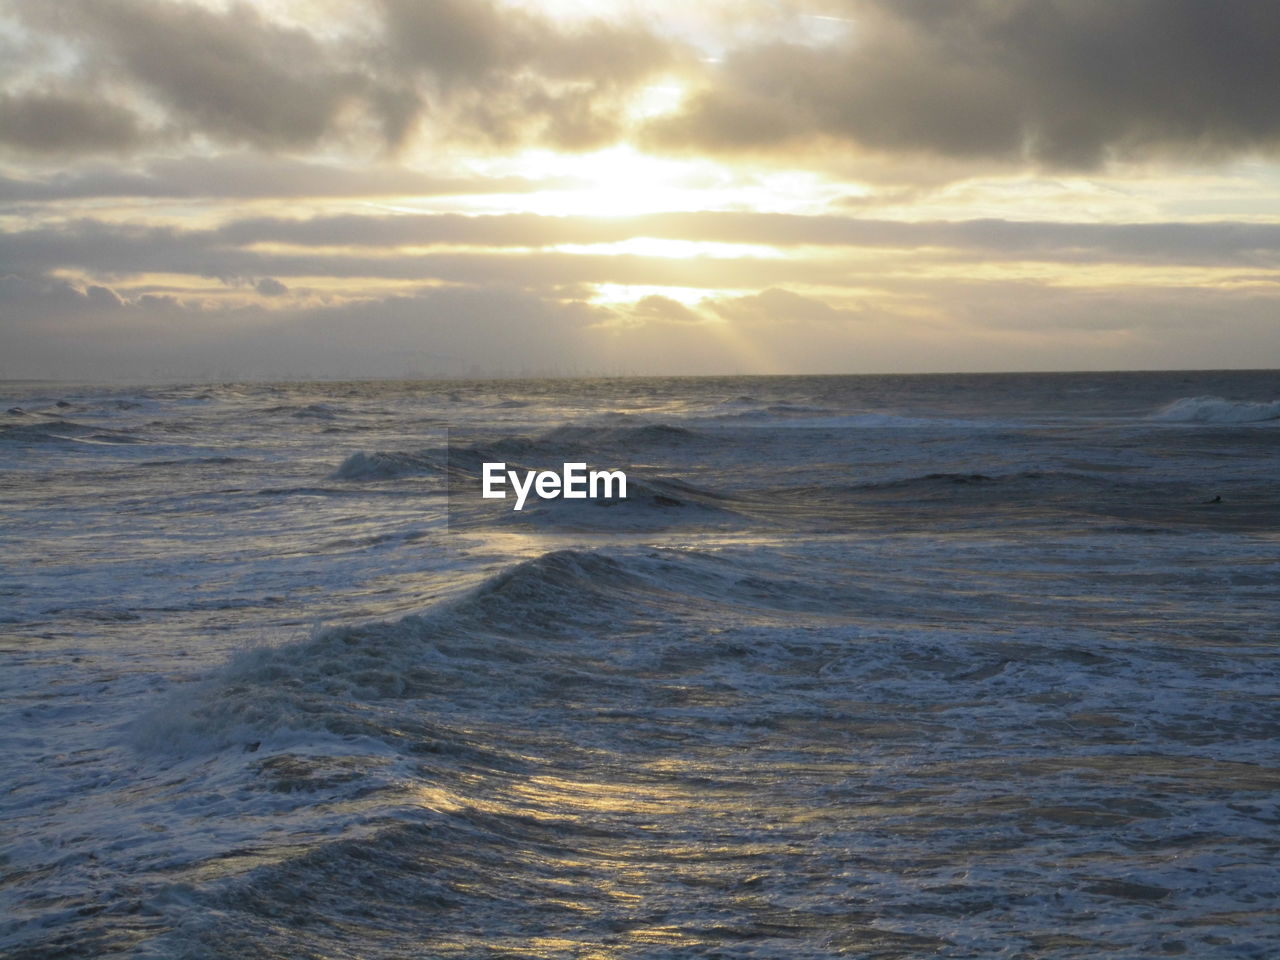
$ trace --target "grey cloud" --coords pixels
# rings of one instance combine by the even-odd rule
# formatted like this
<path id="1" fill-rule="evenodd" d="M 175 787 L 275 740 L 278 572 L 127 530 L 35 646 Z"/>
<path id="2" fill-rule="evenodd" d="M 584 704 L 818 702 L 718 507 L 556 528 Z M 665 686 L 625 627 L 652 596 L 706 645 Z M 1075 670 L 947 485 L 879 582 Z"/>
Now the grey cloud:
<path id="1" fill-rule="evenodd" d="M 832 303 L 779 289 L 703 302 L 703 309 L 720 315 L 727 323 L 698 323 L 690 310 L 662 297 L 612 311 L 504 287 L 436 288 L 411 296 L 371 298 L 338 306 L 213 308 L 156 295 L 124 300 L 108 288 L 82 289 L 58 278 L 0 277 L 0 377 L 181 378 L 448 375 L 472 371 L 549 374 L 582 371 L 689 373 L 760 372 L 763 357 L 775 372 L 824 372 L 1025 369 L 1136 369 L 1190 367 L 1251 367 L 1280 350 L 1280 291 L 1058 288 L 997 282 L 935 285 L 931 294 L 934 319 Z"/>
<path id="2" fill-rule="evenodd" d="M 382 10 L 386 41 L 402 66 L 427 68 L 447 88 L 464 83 L 472 84 L 484 80 L 504 62 L 526 63 L 529 55 L 526 37 L 537 20 L 523 11 L 511 11 L 504 18 L 490 3 L 465 0 L 378 0 L 377 6 Z"/>
<path id="3" fill-rule="evenodd" d="M 377 0 L 383 12 L 388 46 L 396 53 L 401 66 L 426 70 L 444 87 L 500 85 L 508 75 L 529 68 L 552 80 L 588 80 L 603 84 L 628 84 L 682 58 L 681 49 L 637 24 L 619 24 L 597 19 L 578 24 L 559 24 L 524 9 L 471 0 Z"/>
<path id="4" fill-rule="evenodd" d="M 235 220 L 216 231 L 218 239 L 237 244 L 280 242 L 308 246 L 394 247 L 400 245 L 465 244 L 504 246 L 610 243 L 638 237 L 797 246 L 844 246 L 912 249 L 941 248 L 1015 259 L 1223 264 L 1272 264 L 1280 253 L 1280 225 L 1248 222 L 1113 224 L 1001 220 L 933 221 L 910 222 L 850 217 L 724 212 L 665 213 L 627 218 L 556 217 L 525 214 L 474 216 L 453 215 L 335 216 L 306 219 L 262 218 Z"/>
<path id="5" fill-rule="evenodd" d="M 673 258 L 501 250 L 505 246 L 606 242 L 637 236 L 874 248 L 929 262 L 1038 261 L 1052 263 L 1133 263 L 1273 269 L 1280 261 L 1280 225 L 1253 223 L 1091 224 L 982 221 L 908 223 L 847 218 L 723 213 L 702 213 L 605 220 L 508 215 L 488 216 L 327 217 L 310 220 L 250 219 L 203 231 L 107 223 L 91 219 L 0 234 L 0 270 L 33 274 L 68 268 L 102 278 L 153 273 L 183 274 L 203 277 L 362 278 L 502 284 L 535 287 L 604 282 L 714 288 L 758 288 L 772 284 L 867 283 L 884 265 L 859 266 L 838 258 Z M 493 251 L 416 253 L 400 250 L 403 245 L 461 244 L 498 247 Z M 274 242 L 314 248 L 295 252 L 266 251 L 253 245 Z M 355 252 L 330 246 L 364 248 Z"/>
<path id="6" fill-rule="evenodd" d="M 172 111 L 177 122 L 227 142 L 256 144 L 273 148 L 311 145 L 330 132 L 343 106 L 366 90 L 366 81 L 338 51 L 322 44 L 310 33 L 273 24 L 246 3 L 234 3 L 224 11 L 151 0 L 69 0 L 61 6 L 62 25 L 67 26 L 121 74 L 137 82 L 152 97 Z"/>
<path id="7" fill-rule="evenodd" d="M 103 164 L 81 165 L 34 180 L 0 176 L 0 202 L 40 202 L 101 197 L 211 198 L 234 199 L 315 197 L 386 197 L 521 193 L 564 184 L 534 181 L 517 177 L 472 178 L 432 176 L 394 165 L 337 166 L 322 163 L 253 154 L 230 153 L 214 157 L 195 156 L 154 160 L 134 170 Z"/>
<path id="8" fill-rule="evenodd" d="M 668 297 L 657 295 L 649 295 L 636 302 L 629 312 L 636 319 L 646 323 L 683 324 L 701 322 L 701 318 L 692 310 L 679 302 Z"/>
<path id="9" fill-rule="evenodd" d="M 134 147 L 144 140 L 144 131 L 136 116 L 126 108 L 94 98 L 49 91 L 34 91 L 15 95 L 0 94 L 0 144 L 26 152 L 46 154 L 72 154 L 84 152 L 118 152 Z"/>
<path id="10" fill-rule="evenodd" d="M 580 24 L 559 24 L 525 10 L 474 0 L 377 0 L 384 16 L 387 44 L 401 70 L 424 79 L 437 104 L 454 109 L 461 135 L 505 145 L 531 139 L 568 149 L 587 149 L 608 143 L 622 135 L 621 116 L 625 94 L 655 72 L 679 66 L 687 68 L 696 61 L 681 45 L 660 37 L 641 25 L 610 23 L 599 19 Z"/>
<path id="11" fill-rule="evenodd" d="M 255 283 L 254 288 L 258 294 L 267 297 L 277 297 L 285 295 L 289 290 L 288 286 L 274 278 L 269 277 L 265 277 L 260 279 Z"/>
<path id="12" fill-rule="evenodd" d="M 363 150 L 371 142 L 396 151 L 422 128 L 433 141 L 479 141 L 491 146 L 535 142 L 573 149 L 596 147 L 621 137 L 626 94 L 656 71 L 695 62 L 681 47 L 634 23 L 561 23 L 540 14 L 505 8 L 492 0 L 369 0 L 328 21 L 324 31 L 284 25 L 244 0 L 219 9 L 168 0 L 64 0 L 57 4 L 8 5 L 31 30 L 63 45 L 64 52 L 44 65 L 45 73 L 66 74 L 66 52 L 73 52 L 83 119 L 69 128 L 81 132 L 77 145 L 86 153 L 155 138 L 251 147 L 269 151 L 310 149 L 323 144 Z M 73 137 L 58 120 L 58 103 L 33 101 L 27 139 L 43 150 L 38 138 Z M 161 118 L 155 128 L 127 137 L 125 109 L 101 100 L 104 89 L 119 90 L 126 100 Z"/>
<path id="13" fill-rule="evenodd" d="M 843 325 L 861 320 L 859 313 L 834 307 L 819 299 L 800 295 L 784 289 L 770 288 L 758 294 L 735 298 L 714 300 L 709 305 L 714 312 L 727 319 L 750 326 L 820 326 Z"/>
<path id="14" fill-rule="evenodd" d="M 245 248 L 255 237 L 249 232 L 183 231 L 174 228 L 111 224 L 84 218 L 67 225 L 0 234 L 0 271 L 40 273 L 60 268 L 78 269 L 99 277 L 129 276 L 147 273 L 168 273 L 217 278 L 284 277 L 379 278 L 542 287 L 580 283 L 644 283 L 679 286 L 757 286 L 763 278 L 803 280 L 815 272 L 805 265 L 763 260 L 699 260 L 553 253 L 448 253 L 420 254 L 371 252 L 367 255 L 322 252 L 274 253 Z"/>
<path id="15" fill-rule="evenodd" d="M 0 295 L 11 308 L 0 313 L 0 375 L 78 377 L 171 377 L 250 376 L 379 376 L 418 373 L 457 375 L 476 367 L 491 371 L 565 373 L 581 360 L 580 333 L 597 315 L 585 305 L 560 303 L 502 287 L 427 290 L 417 295 L 364 300 L 338 306 L 272 310 L 259 306 L 211 309 L 165 297 L 146 297 L 127 303 L 102 286 L 81 290 L 63 280 L 0 276 Z"/>
<path id="16" fill-rule="evenodd" d="M 701 66 L 689 47 L 633 21 L 565 21 L 488 0 L 372 0 L 351 6 L 323 32 L 282 25 L 246 1 L 218 8 L 160 0 L 63 0 L 55 5 L 10 3 L 27 27 L 79 57 L 65 89 L 51 90 L 45 81 L 66 65 L 33 66 L 25 50 L 14 90 L 0 104 L 0 135 L 19 149 L 49 153 L 121 151 L 162 139 L 283 151 L 327 146 L 399 148 L 420 130 L 433 142 L 466 142 L 490 148 L 535 143 L 582 151 L 629 137 L 627 103 L 637 88 L 668 71 L 705 79 L 677 115 L 652 122 L 642 140 L 665 149 L 782 152 L 807 164 L 826 162 L 850 144 L 877 157 L 940 156 L 962 166 L 1033 162 L 1058 167 L 1091 167 L 1114 157 L 1173 156 L 1214 159 L 1280 145 L 1280 100 L 1270 95 L 1280 80 L 1280 5 L 1267 0 L 915 0 L 833 0 L 826 6 L 855 22 L 852 30 L 822 45 L 783 39 L 730 49 L 718 69 Z"/>
<path id="17" fill-rule="evenodd" d="M 790 43 L 764 44 L 731 52 L 717 78 L 680 116 L 655 123 L 649 134 L 656 143 L 712 149 L 786 149 L 826 138 L 876 150 L 1076 167 L 1094 166 L 1113 156 L 1149 156 L 1171 151 L 1204 159 L 1280 144 L 1280 101 L 1271 94 L 1280 82 L 1280 6 L 1270 0 L 1239 0 L 1218 4 L 1194 0 L 847 0 L 837 8 L 855 23 L 840 43 L 818 49 Z"/>
<path id="18" fill-rule="evenodd" d="M 124 305 L 123 299 L 113 290 L 107 287 L 99 285 L 89 285 L 85 291 L 85 296 L 88 303 L 97 307 L 111 309 L 118 308 Z"/>

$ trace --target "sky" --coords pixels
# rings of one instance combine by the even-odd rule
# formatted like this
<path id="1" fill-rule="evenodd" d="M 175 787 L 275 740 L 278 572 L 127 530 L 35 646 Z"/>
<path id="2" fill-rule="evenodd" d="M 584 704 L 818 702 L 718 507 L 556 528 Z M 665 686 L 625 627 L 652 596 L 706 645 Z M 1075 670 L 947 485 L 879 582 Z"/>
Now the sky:
<path id="1" fill-rule="evenodd" d="M 1272 0 L 618 0 L 0 0 L 0 378 L 135 379 L 668 374 L 766 374 L 1280 367 L 1280 4 Z"/>

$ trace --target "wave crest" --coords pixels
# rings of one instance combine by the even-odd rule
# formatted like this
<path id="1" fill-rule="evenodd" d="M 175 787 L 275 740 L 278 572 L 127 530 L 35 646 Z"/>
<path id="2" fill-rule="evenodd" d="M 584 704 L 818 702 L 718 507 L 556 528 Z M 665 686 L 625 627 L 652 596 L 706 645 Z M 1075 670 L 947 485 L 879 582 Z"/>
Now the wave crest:
<path id="1" fill-rule="evenodd" d="M 1153 415 L 1152 419 L 1171 422 L 1212 423 L 1244 423 L 1261 422 L 1280 419 L 1280 400 L 1264 402 L 1234 401 L 1212 396 L 1201 396 L 1177 399 Z"/>
<path id="2" fill-rule="evenodd" d="M 341 465 L 328 476 L 331 480 L 364 481 L 388 479 L 439 472 L 439 467 L 424 455 L 394 451 L 389 452 L 377 451 L 367 454 L 359 451 L 346 458 Z"/>

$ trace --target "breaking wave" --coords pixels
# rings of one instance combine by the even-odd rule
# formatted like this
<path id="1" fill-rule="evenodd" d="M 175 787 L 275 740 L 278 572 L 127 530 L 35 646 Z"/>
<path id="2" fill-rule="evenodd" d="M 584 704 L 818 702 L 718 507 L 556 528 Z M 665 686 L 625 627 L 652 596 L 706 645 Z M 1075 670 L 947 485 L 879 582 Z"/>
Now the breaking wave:
<path id="1" fill-rule="evenodd" d="M 1180 398 L 1169 404 L 1153 415 L 1152 419 L 1171 422 L 1210 423 L 1253 423 L 1280 419 L 1280 400 L 1265 402 L 1233 401 L 1210 396 Z"/>
<path id="2" fill-rule="evenodd" d="M 206 680 L 141 719 L 133 731 L 135 744 L 144 750 L 164 753 L 218 750 L 271 738 L 287 744 L 324 731 L 338 737 L 369 737 L 395 744 L 427 735 L 428 719 L 414 725 L 395 706 L 396 701 L 496 687 L 510 700 L 522 685 L 539 684 L 543 669 L 552 669 L 547 648 L 535 652 L 527 640 L 573 636 L 585 629 L 607 629 L 630 604 L 629 596 L 644 586 L 640 578 L 618 559 L 590 550 L 558 550 L 513 565 L 493 575 L 455 599 L 397 621 L 315 629 L 307 641 L 246 650 Z M 540 670 L 527 669 L 536 660 L 544 661 Z"/>
<path id="3" fill-rule="evenodd" d="M 376 451 L 371 453 L 357 452 L 348 457 L 342 464 L 329 475 L 329 480 L 370 481 L 438 473 L 440 467 L 425 455 L 403 452 L 390 452 Z"/>

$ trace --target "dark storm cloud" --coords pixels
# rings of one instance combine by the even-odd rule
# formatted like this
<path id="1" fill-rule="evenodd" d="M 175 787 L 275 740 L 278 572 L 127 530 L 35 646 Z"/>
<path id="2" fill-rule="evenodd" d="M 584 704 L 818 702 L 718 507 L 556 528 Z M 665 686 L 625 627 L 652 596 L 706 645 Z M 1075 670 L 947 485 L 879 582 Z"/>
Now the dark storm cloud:
<path id="1" fill-rule="evenodd" d="M 656 143 L 716 150 L 778 149 L 828 138 L 886 152 L 925 152 L 959 159 L 1029 160 L 1066 167 L 1092 167 L 1111 155 L 1140 156 L 1172 152 L 1204 159 L 1278 145 L 1280 134 L 1280 5 L 1271 0 L 1208 3 L 1203 0 L 846 0 L 834 8 L 853 22 L 844 39 L 820 49 L 789 43 L 768 43 L 730 52 L 714 83 L 694 98 L 678 117 L 657 122 L 650 132 Z"/>

